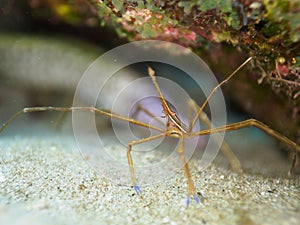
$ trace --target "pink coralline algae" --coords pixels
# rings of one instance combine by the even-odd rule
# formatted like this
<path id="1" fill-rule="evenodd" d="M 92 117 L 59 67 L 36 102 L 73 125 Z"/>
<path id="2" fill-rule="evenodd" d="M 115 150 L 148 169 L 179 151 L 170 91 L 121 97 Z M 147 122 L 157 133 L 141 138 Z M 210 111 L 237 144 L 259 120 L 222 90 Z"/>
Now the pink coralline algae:
<path id="1" fill-rule="evenodd" d="M 184 27 L 178 26 L 175 21 L 165 17 L 164 15 L 150 11 L 149 9 L 140 9 L 136 10 L 131 8 L 126 11 L 122 16 L 122 20 L 121 22 L 123 29 L 129 32 L 134 32 L 134 39 L 139 40 L 147 38 L 169 41 L 176 42 L 186 46 L 194 46 L 196 42 L 197 35 L 195 32 L 188 29 Z"/>

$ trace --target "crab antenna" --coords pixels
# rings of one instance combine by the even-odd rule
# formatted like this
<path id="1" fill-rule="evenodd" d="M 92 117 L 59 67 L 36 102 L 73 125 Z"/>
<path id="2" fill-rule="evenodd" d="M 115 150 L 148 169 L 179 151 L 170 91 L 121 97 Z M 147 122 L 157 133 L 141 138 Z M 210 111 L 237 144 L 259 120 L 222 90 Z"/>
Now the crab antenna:
<path id="1" fill-rule="evenodd" d="M 190 131 L 192 130 L 195 125 L 196 121 L 198 120 L 204 109 L 213 95 L 217 90 L 231 79 L 237 72 L 249 62 L 252 60 L 252 57 L 250 57 L 236 69 L 224 80 L 220 83 L 214 88 L 206 99 L 205 101 L 200 108 L 194 119 L 191 124 Z"/>

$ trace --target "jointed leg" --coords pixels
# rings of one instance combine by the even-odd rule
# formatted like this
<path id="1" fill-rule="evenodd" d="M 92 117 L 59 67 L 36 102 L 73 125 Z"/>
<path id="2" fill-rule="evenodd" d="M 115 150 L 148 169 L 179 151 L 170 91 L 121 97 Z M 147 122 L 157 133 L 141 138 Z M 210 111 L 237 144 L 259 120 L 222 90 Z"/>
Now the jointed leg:
<path id="1" fill-rule="evenodd" d="M 241 164 L 239 160 L 235 155 L 229 145 L 221 138 L 220 134 L 216 133 L 213 137 L 216 142 L 219 143 L 221 142 L 221 150 L 222 152 L 228 160 L 232 169 L 236 172 L 239 173 L 243 173 L 243 170 Z M 204 112 L 202 112 L 202 113 L 200 116 L 200 120 L 206 125 L 207 129 L 210 129 L 211 127 L 211 122 L 207 116 L 208 115 Z"/>
<path id="2" fill-rule="evenodd" d="M 205 108 L 208 103 L 214 94 L 218 89 L 229 81 L 239 70 L 249 62 L 252 60 L 252 57 L 250 57 L 235 70 L 229 76 L 213 89 L 200 108 L 197 114 L 192 122 L 190 129 L 191 132 L 196 122 Z"/>
<path id="3" fill-rule="evenodd" d="M 48 106 L 50 107 L 33 107 L 25 108 L 16 113 L 11 117 L 4 123 L 2 125 L 0 128 L 0 133 L 12 122 L 18 117 L 23 114 L 33 112 L 34 112 L 57 111 L 62 112 L 81 111 L 94 112 L 94 113 L 113 118 L 117 119 L 131 123 L 141 126 L 156 130 L 162 132 L 164 132 L 164 130 L 160 128 L 153 126 L 150 125 L 146 123 L 139 121 L 120 115 L 114 113 L 108 110 L 103 110 L 93 107 L 52 107 Z"/>
<path id="4" fill-rule="evenodd" d="M 231 149 L 227 143 L 223 140 L 219 134 L 215 134 L 213 137 L 216 142 L 218 143 L 222 142 L 221 146 L 221 150 L 222 152 L 226 157 L 228 159 L 232 169 L 236 172 L 238 173 L 242 173 L 243 172 L 241 164 L 237 157 L 236 157 Z M 202 123 L 203 122 L 207 129 L 210 129 L 212 126 L 211 122 L 208 117 L 206 113 L 203 110 L 199 117 Z M 199 111 L 199 107 L 194 100 L 191 99 L 189 103 L 189 107 L 192 108 L 196 108 L 197 111 Z"/>
<path id="5" fill-rule="evenodd" d="M 300 153 L 300 147 L 299 145 L 280 133 L 268 127 L 268 126 L 261 122 L 257 120 L 253 119 L 249 119 L 244 121 L 234 123 L 227 125 L 209 129 L 196 132 L 192 133 L 191 136 L 203 135 L 208 134 L 214 134 L 212 133 L 231 131 L 253 126 L 258 128 L 260 129 L 271 136 L 284 143 L 295 150 L 296 155 Z M 293 165 L 291 169 L 292 171 L 294 168 L 294 163 L 296 159 L 294 159 Z"/>
<path id="6" fill-rule="evenodd" d="M 178 149 L 178 153 L 183 164 L 184 168 L 185 175 L 187 179 L 188 187 L 187 194 L 188 192 L 187 201 L 187 205 L 189 205 L 190 201 L 190 197 L 193 196 L 196 202 L 199 203 L 200 203 L 199 197 L 198 196 L 196 192 L 195 186 L 191 176 L 189 168 L 188 163 L 185 158 L 184 151 L 184 138 L 181 138 L 180 141 L 180 145 Z"/>
<path id="7" fill-rule="evenodd" d="M 137 179 L 135 175 L 134 169 L 133 162 L 131 154 L 132 146 L 135 145 L 143 143 L 160 138 L 166 136 L 166 134 L 165 132 L 151 137 L 145 138 L 140 140 L 132 141 L 128 144 L 127 153 L 128 164 L 130 169 L 131 177 L 134 188 L 137 194 L 140 195 L 141 193 L 141 191 L 139 186 L 137 183 Z"/>
<path id="8" fill-rule="evenodd" d="M 253 126 L 258 128 L 275 138 L 289 146 L 296 150 L 299 154 L 300 152 L 300 146 L 288 138 L 276 131 L 272 129 L 263 123 L 257 120 L 253 119 L 249 119 L 244 121 L 234 123 L 227 125 L 209 129 L 208 130 L 204 130 L 197 132 L 192 133 L 191 136 L 194 136 L 207 134 L 211 134 L 219 132 L 223 132 L 241 129 L 244 128 Z"/>
<path id="9" fill-rule="evenodd" d="M 21 115 L 27 113 L 34 112 L 57 111 L 61 112 L 80 111 L 95 112 L 95 113 L 121 120 L 125 121 L 145 127 L 147 127 L 162 132 L 162 133 L 154 136 L 139 140 L 130 142 L 128 146 L 127 152 L 128 162 L 130 169 L 132 181 L 134 185 L 135 189 L 138 194 L 140 194 L 140 190 L 138 185 L 137 184 L 136 179 L 134 173 L 133 163 L 131 155 L 131 149 L 133 145 L 139 144 L 156 139 L 162 137 L 166 136 L 166 132 L 163 129 L 155 127 L 150 125 L 130 118 L 120 115 L 113 113 L 110 111 L 102 110 L 92 107 L 68 107 L 70 108 L 64 107 L 32 107 L 30 108 L 25 108 L 16 113 L 5 122 L 0 128 L 0 133 L 12 122 Z"/>

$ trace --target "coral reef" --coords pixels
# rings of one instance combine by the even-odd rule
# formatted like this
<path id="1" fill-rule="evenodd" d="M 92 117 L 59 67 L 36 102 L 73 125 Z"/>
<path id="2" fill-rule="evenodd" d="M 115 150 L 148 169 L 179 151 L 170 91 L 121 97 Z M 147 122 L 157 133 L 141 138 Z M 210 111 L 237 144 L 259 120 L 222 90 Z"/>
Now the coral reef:
<path id="1" fill-rule="evenodd" d="M 176 42 L 197 49 L 205 46 L 209 48 L 212 43 L 218 43 L 225 42 L 242 50 L 248 55 L 255 56 L 255 68 L 260 70 L 259 75 L 257 78 L 260 83 L 264 80 L 266 83 L 270 83 L 273 88 L 291 98 L 297 98 L 300 93 L 299 87 L 300 45 L 300 25 L 298 21 L 300 20 L 300 2 L 296 1 L 285 1 L 281 0 L 271 1 L 267 0 L 263 1 L 256 1 L 246 0 L 242 1 L 220 0 L 195 0 L 191 1 L 104 1 L 95 5 L 100 17 L 115 29 L 120 35 L 125 36 L 130 40 L 149 39 L 160 39 Z M 110 9 L 111 13 L 107 14 Z"/>

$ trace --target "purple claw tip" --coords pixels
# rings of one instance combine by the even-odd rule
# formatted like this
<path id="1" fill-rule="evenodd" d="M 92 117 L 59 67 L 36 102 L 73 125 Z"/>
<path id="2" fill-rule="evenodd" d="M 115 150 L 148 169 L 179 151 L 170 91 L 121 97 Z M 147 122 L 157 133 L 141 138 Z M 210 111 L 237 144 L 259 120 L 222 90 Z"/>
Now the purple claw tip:
<path id="1" fill-rule="evenodd" d="M 190 197 L 188 196 L 186 201 L 187 207 L 189 206 L 190 202 Z"/>
<path id="2" fill-rule="evenodd" d="M 139 185 L 135 185 L 134 188 L 138 196 L 139 194 L 140 196 L 141 192 Z"/>
<path id="3" fill-rule="evenodd" d="M 196 196 L 195 194 L 194 198 L 197 204 L 200 204 L 200 200 L 197 194 Z"/>
<path id="4" fill-rule="evenodd" d="M 200 204 L 201 202 L 199 197 L 197 196 L 199 195 L 195 195 L 193 196 L 195 201 L 196 201 L 197 204 Z M 188 196 L 186 201 L 187 205 L 187 207 L 188 207 L 191 201 L 191 200 L 190 196 Z"/>

